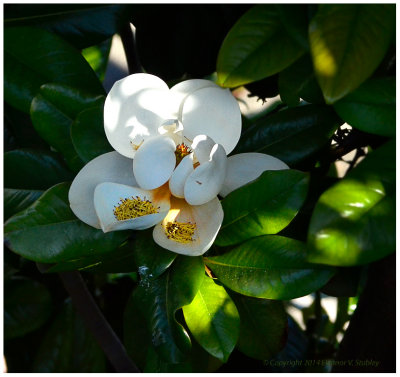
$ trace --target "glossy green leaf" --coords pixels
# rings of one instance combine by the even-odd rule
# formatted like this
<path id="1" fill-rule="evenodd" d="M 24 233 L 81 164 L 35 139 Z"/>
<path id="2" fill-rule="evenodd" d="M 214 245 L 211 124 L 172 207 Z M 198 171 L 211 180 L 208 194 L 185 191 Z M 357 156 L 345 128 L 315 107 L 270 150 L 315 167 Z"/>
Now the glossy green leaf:
<path id="1" fill-rule="evenodd" d="M 25 112 L 29 112 L 31 101 L 38 91 L 41 85 L 50 82 L 65 84 L 82 89 L 91 94 L 103 94 L 104 92 L 100 82 L 88 64 L 79 52 L 65 41 L 54 34 L 41 29 L 26 27 L 13 27 L 4 29 L 4 90 L 5 100 L 13 106 Z"/>
<path id="2" fill-rule="evenodd" d="M 82 48 L 96 44 L 110 37 L 119 31 L 120 27 L 130 14 L 127 11 L 127 5 L 95 4 L 31 4 L 25 4 L 22 6 L 15 4 L 7 4 L 5 7 L 5 15 L 4 26 L 35 26 L 46 29 L 57 34 L 78 48 Z"/>
<path id="3" fill-rule="evenodd" d="M 133 251 L 134 253 L 134 244 L 130 239 L 115 249 L 100 255 L 87 256 L 62 262 L 55 264 L 47 269 L 45 273 L 51 273 L 63 271 L 82 270 L 89 271 L 97 273 L 101 272 L 112 273 L 125 273 L 137 271 L 137 266 L 134 260 Z"/>
<path id="4" fill-rule="evenodd" d="M 68 170 L 56 153 L 42 150 L 26 149 L 19 149 L 8 152 L 4 154 L 4 187 L 20 189 L 30 189 L 44 190 L 58 183 L 73 179 L 73 174 Z"/>
<path id="5" fill-rule="evenodd" d="M 303 47 L 294 39 L 288 33 L 280 18 L 280 13 L 277 7 L 271 4 L 257 5 L 252 8 L 242 16 L 229 32 L 224 41 L 219 52 L 217 64 L 218 83 L 222 86 L 229 87 L 234 87 L 242 85 L 265 78 L 283 70 L 298 58 L 304 51 Z"/>
<path id="6" fill-rule="evenodd" d="M 305 54 L 291 65 L 280 73 L 278 82 L 279 88 L 279 93 L 282 101 L 290 106 L 298 106 L 300 98 L 310 103 L 317 104 L 323 104 L 325 103 L 323 95 L 316 79 L 310 55 L 309 54 Z"/>
<path id="7" fill-rule="evenodd" d="M 371 75 L 382 60 L 394 36 L 395 28 L 395 4 L 324 4 L 319 6 L 319 10 L 310 24 L 309 29 L 310 46 L 316 74 L 321 88 L 327 103 L 332 104 L 355 89 Z"/>
<path id="8" fill-rule="evenodd" d="M 202 347 L 215 357 L 226 363 L 234 348 L 239 336 L 239 327 L 240 323 L 239 314 L 234 303 L 224 288 L 213 281 L 213 279 L 205 278 L 197 294 L 191 303 L 183 308 L 184 317 L 190 331 Z"/>
<path id="9" fill-rule="evenodd" d="M 34 128 L 29 114 L 18 110 L 5 102 L 4 103 L 4 150 L 5 152 L 20 148 L 26 148 L 49 149 L 46 143 L 38 134 Z"/>
<path id="10" fill-rule="evenodd" d="M 273 234 L 277 233 L 283 229 L 291 222 L 298 212 L 306 197 L 309 178 L 307 174 L 296 170 L 282 170 L 280 171 L 266 171 L 255 181 L 238 189 L 231 193 L 221 202 L 224 210 L 224 219 L 219 233 L 216 240 L 216 245 L 223 246 L 233 245 L 253 237 L 266 234 Z"/>
<path id="11" fill-rule="evenodd" d="M 105 357 L 97 342 L 73 307 L 68 299 L 64 304 L 61 310 L 44 336 L 43 340 L 39 346 L 34 362 L 33 371 L 39 373 L 76 373 L 105 372 Z"/>
<path id="12" fill-rule="evenodd" d="M 379 78 L 371 79 L 367 81 L 354 91 L 334 104 L 334 108 L 344 121 L 350 125 L 363 131 L 384 136 L 395 136 L 396 132 L 396 81 L 394 77 Z"/>
<path id="13" fill-rule="evenodd" d="M 111 48 L 112 38 L 110 38 L 97 45 L 86 48 L 82 50 L 82 54 L 89 64 L 100 80 L 103 82 L 105 76 L 110 50 Z"/>
<path id="14" fill-rule="evenodd" d="M 52 310 L 52 302 L 50 294 L 47 287 L 33 280 L 22 278 L 13 278 L 7 281 L 4 287 L 4 335 L 5 339 L 9 339 L 22 336 L 41 327 L 47 321 L 51 314 Z"/>
<path id="15" fill-rule="evenodd" d="M 73 176 L 71 172 L 67 170 L 65 166 L 57 154 L 49 151 L 45 151 L 26 149 L 8 151 L 4 156 L 4 215 L 5 219 L 26 208 L 39 198 L 46 189 L 58 183 L 71 180 Z"/>
<path id="16" fill-rule="evenodd" d="M 113 150 L 107 139 L 104 131 L 103 110 L 103 106 L 98 106 L 82 111 L 71 125 L 71 135 L 72 143 L 79 157 L 86 163 L 98 156 Z"/>
<path id="17" fill-rule="evenodd" d="M 314 154 L 326 144 L 335 131 L 343 122 L 329 106 L 307 105 L 298 107 L 283 110 L 275 114 L 259 119 L 247 130 L 243 134 L 235 150 L 236 153 L 250 152 L 258 152 L 272 155 L 282 160 L 290 165 L 295 164 Z"/>
<path id="18" fill-rule="evenodd" d="M 240 333 L 237 347 L 241 352 L 250 357 L 261 360 L 269 359 L 276 355 L 284 346 L 287 338 L 287 316 L 282 302 L 256 298 L 230 293 L 233 299 L 239 312 L 240 318 Z"/>
<path id="19" fill-rule="evenodd" d="M 28 259 L 39 262 L 50 263 L 65 261 L 86 256 L 106 253 L 113 250 L 127 238 L 130 233 L 123 231 L 104 234 L 102 231 L 85 224 L 75 217 L 69 206 L 68 197 L 69 183 L 61 183 L 49 189 L 33 204 L 25 210 L 13 216 L 6 222 L 4 232 L 5 241 L 12 251 Z"/>
<path id="20" fill-rule="evenodd" d="M 63 155 L 71 169 L 77 171 L 83 167 L 84 163 L 75 149 L 74 145 L 71 138 L 71 130 L 73 122 L 80 112 L 88 108 L 98 105 L 104 101 L 103 96 L 93 96 L 87 93 L 65 85 L 55 84 L 46 84 L 41 87 L 38 95 L 33 99 L 31 107 L 31 119 L 36 130 L 43 139 Z M 97 129 L 89 124 L 85 129 L 90 128 L 93 132 Z M 102 138 L 96 132 L 93 136 L 98 138 Z M 94 144 L 99 143 L 95 137 Z M 80 133 L 85 135 L 85 130 Z M 85 153 L 90 155 L 90 152 Z"/>
<path id="21" fill-rule="evenodd" d="M 141 308 L 142 302 L 138 300 L 139 296 L 134 294 L 129 298 L 124 314 L 124 344 L 128 353 L 142 371 L 152 373 L 203 372 L 212 372 L 218 369 L 221 364 L 219 360 L 215 358 L 208 353 L 193 339 L 191 339 L 192 347 L 187 360 L 179 363 L 172 364 L 162 360 L 151 343 L 151 335 L 146 326 L 146 320 L 138 308 Z"/>
<path id="22" fill-rule="evenodd" d="M 317 263 L 341 266 L 349 266 L 367 263 L 382 258 L 395 250 L 396 231 L 395 218 L 395 140 L 391 140 L 376 150 L 372 152 L 352 171 L 341 181 L 325 191 L 319 199 L 312 216 L 308 236 L 308 243 L 309 247 L 308 260 Z"/>
<path id="23" fill-rule="evenodd" d="M 254 238 L 245 242 L 227 253 L 217 256 L 204 258 L 206 264 L 223 284 L 234 291 L 248 296 L 271 299 L 286 300 L 306 295 L 322 287 L 333 275 L 332 268 L 314 265 L 306 261 L 306 244 L 296 240 L 274 235 L 269 235 Z"/>
<path id="24" fill-rule="evenodd" d="M 175 317 L 176 311 L 182 307 L 189 304 L 195 296 L 204 278 L 204 265 L 201 257 L 196 257 L 178 256 L 170 268 L 157 279 L 152 280 L 144 279 L 134 293 L 134 301 L 140 303 L 138 309 L 146 320 L 148 330 L 151 335 L 152 344 L 158 354 L 162 360 L 168 363 L 178 363 L 187 360 L 187 355 L 190 351 L 191 345 L 190 339 L 187 333 L 181 324 L 179 324 Z"/>
<path id="25" fill-rule="evenodd" d="M 308 37 L 308 5 L 304 4 L 277 4 L 276 6 L 280 19 L 288 34 L 301 46 L 306 50 L 310 49 L 309 48 Z"/>
<path id="26" fill-rule="evenodd" d="M 150 280 L 158 278 L 163 272 L 167 270 L 178 255 L 163 248 L 154 242 L 152 235 L 153 229 L 136 232 L 136 236 L 133 249 L 133 257 L 138 268 L 141 279 L 146 280 Z"/>

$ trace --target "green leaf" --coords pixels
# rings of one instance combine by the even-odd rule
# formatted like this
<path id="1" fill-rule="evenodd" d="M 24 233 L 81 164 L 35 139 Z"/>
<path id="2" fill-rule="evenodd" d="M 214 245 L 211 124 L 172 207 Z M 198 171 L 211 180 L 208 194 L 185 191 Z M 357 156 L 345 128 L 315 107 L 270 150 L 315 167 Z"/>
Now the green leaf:
<path id="1" fill-rule="evenodd" d="M 206 264 L 224 285 L 236 292 L 249 296 L 270 299 L 287 300 L 306 295 L 322 287 L 333 276 L 333 269 L 326 267 L 314 265 L 306 261 L 306 244 L 296 240 L 274 235 L 269 235 L 254 238 L 241 244 L 241 245 L 226 253 L 218 256 L 204 258 Z"/>
<path id="2" fill-rule="evenodd" d="M 76 373 L 105 372 L 105 361 L 104 354 L 80 317 L 75 311 L 68 299 L 44 336 L 43 340 L 39 346 L 35 359 L 33 367 L 33 371 L 39 373 Z"/>
<path id="3" fill-rule="evenodd" d="M 282 23 L 285 28 L 287 33 L 305 50 L 309 50 L 308 35 L 308 5 L 304 4 L 280 4 L 276 5 L 279 16 Z"/>
<path id="4" fill-rule="evenodd" d="M 68 197 L 69 183 L 61 183 L 49 189 L 33 204 L 25 210 L 13 216 L 6 222 L 4 232 L 5 241 L 12 251 L 26 258 L 37 262 L 50 263 L 65 261 L 91 255 L 100 255 L 115 249 L 119 245 L 128 237 L 129 233 L 124 231 L 104 234 L 101 230 L 96 229 L 82 222 L 74 215 L 69 206 Z"/>
<path id="5" fill-rule="evenodd" d="M 395 16 L 396 10 L 394 4 L 325 4 L 320 6 L 309 27 L 309 36 L 312 55 L 316 74 L 321 88 L 327 103 L 332 104 L 355 89 L 372 74 L 384 57 L 394 35 L 395 29 Z"/>
<path id="6" fill-rule="evenodd" d="M 309 54 L 305 54 L 291 65 L 280 73 L 278 81 L 280 97 L 281 97 L 282 101 L 290 106 L 298 106 L 300 98 L 310 103 L 317 104 L 324 104 L 325 102 L 322 92 L 317 82 L 314 71 L 310 55 Z"/>
<path id="7" fill-rule="evenodd" d="M 57 263 L 47 269 L 45 273 L 51 273 L 63 271 L 82 270 L 89 271 L 97 273 L 101 272 L 112 273 L 125 273 L 137 271 L 137 267 L 133 257 L 134 245 L 132 241 L 128 240 L 114 250 L 111 250 L 105 254 L 89 256 Z"/>
<path id="8" fill-rule="evenodd" d="M 141 279 L 146 280 L 150 280 L 158 278 L 161 274 L 169 268 L 178 255 L 163 248 L 154 242 L 152 235 L 153 229 L 146 230 L 137 232 L 133 250 L 133 257 L 138 268 Z"/>
<path id="9" fill-rule="evenodd" d="M 287 316 L 282 302 L 256 298 L 230 293 L 233 299 L 239 312 L 240 318 L 240 333 L 237 347 L 241 352 L 250 357 L 261 360 L 269 359 L 276 355 L 284 346 L 287 338 Z"/>
<path id="10" fill-rule="evenodd" d="M 30 108 L 31 101 L 38 91 L 41 85 L 50 82 L 59 83 L 69 85 L 93 94 L 104 94 L 104 90 L 95 74 L 80 53 L 67 43 L 54 34 L 41 29 L 26 27 L 13 27 L 4 29 L 4 95 L 7 102 L 18 109 L 28 113 Z"/>
<path id="11" fill-rule="evenodd" d="M 308 260 L 312 262 L 340 266 L 349 266 L 363 264 L 382 258 L 395 250 L 396 231 L 395 224 L 395 140 L 391 140 L 376 150 L 372 152 L 352 171 L 342 180 L 324 192 L 318 201 L 312 216 L 308 236 L 309 251 Z"/>
<path id="12" fill-rule="evenodd" d="M 55 84 L 46 84 L 41 87 L 37 96 L 33 99 L 31 107 L 31 119 L 36 130 L 43 139 L 63 155 L 71 169 L 77 171 L 81 169 L 84 164 L 80 156 L 75 149 L 71 136 L 71 129 L 74 121 L 78 114 L 84 110 L 100 104 L 104 101 L 104 96 L 93 96 L 83 91 L 65 85 Z M 96 130 L 99 128 L 89 122 L 83 131 L 77 134 L 89 137 L 87 134 L 91 132 L 94 138 L 94 144 L 98 147 L 104 144 L 96 138 L 102 138 Z M 78 146 L 83 147 L 81 140 L 82 136 L 78 136 Z M 96 149 L 94 152 L 87 151 L 84 156 L 96 153 Z M 99 118 L 96 118 L 97 123 Z M 90 145 L 89 149 L 93 148 Z"/>
<path id="13" fill-rule="evenodd" d="M 151 335 L 152 344 L 163 361 L 169 363 L 178 363 L 186 360 L 190 350 L 191 344 L 190 339 L 184 328 L 179 324 L 175 318 L 176 311 L 182 307 L 189 304 L 195 296 L 201 284 L 204 277 L 204 265 L 201 257 L 195 257 L 179 256 L 174 262 L 172 266 L 162 275 L 158 279 L 142 281 L 141 285 L 134 291 L 134 301 L 140 303 L 138 309 L 146 320 L 148 330 Z"/>
<path id="14" fill-rule="evenodd" d="M 100 44 L 86 48 L 82 50 L 82 54 L 89 64 L 98 77 L 98 79 L 103 82 L 105 75 L 112 42 L 112 37 L 111 39 L 106 40 Z"/>
<path id="15" fill-rule="evenodd" d="M 376 134 L 383 136 L 395 136 L 396 132 L 396 81 L 394 77 L 386 77 L 384 78 L 377 78 L 368 80 L 357 89 L 334 104 L 334 108 L 344 121 L 354 127 L 366 132 Z"/>
<path id="16" fill-rule="evenodd" d="M 307 105 L 280 111 L 280 112 L 260 119 L 243 134 L 234 153 L 253 152 L 258 152 L 272 155 L 282 160 L 290 165 L 298 163 L 306 158 L 311 156 L 327 144 L 330 138 L 338 127 L 343 123 L 334 111 L 329 106 Z"/>
<path id="17" fill-rule="evenodd" d="M 224 219 L 219 233 L 216 240 L 217 246 L 226 246 L 235 244 L 256 236 L 267 234 L 273 234 L 277 233 L 283 229 L 291 222 L 298 212 L 306 197 L 309 178 L 307 174 L 296 170 L 283 170 L 279 171 L 266 171 L 255 181 L 238 189 L 231 193 L 221 202 L 224 212 Z"/>
<path id="18" fill-rule="evenodd" d="M 6 219 L 18 212 L 23 210 L 29 206 L 41 196 L 44 190 L 58 183 L 71 180 L 73 177 L 72 173 L 68 171 L 56 153 L 45 151 L 22 149 L 8 152 L 4 154 L 4 217 Z"/>
<path id="19" fill-rule="evenodd" d="M 193 301 L 188 305 L 183 307 L 183 311 L 186 323 L 190 331 L 202 347 L 215 357 L 226 363 L 234 348 L 239 336 L 239 327 L 240 323 L 239 314 L 234 303 L 222 286 L 218 285 L 211 278 L 204 278 L 203 282 Z"/>
<path id="20" fill-rule="evenodd" d="M 106 137 L 104 129 L 103 114 L 103 106 L 95 107 L 85 110 L 78 114 L 71 126 L 71 135 L 72 143 L 79 157 L 86 163 L 98 156 L 113 150 Z"/>
<path id="21" fill-rule="evenodd" d="M 132 294 L 129 299 L 124 314 L 124 344 L 128 353 L 142 371 L 153 373 L 195 372 L 212 372 L 219 368 L 221 362 L 205 351 L 196 341 L 192 339 L 192 348 L 188 360 L 180 363 L 171 364 L 162 360 L 151 343 L 151 335 L 146 326 L 146 319 L 141 313 L 139 309 L 143 303 L 137 299 L 138 295 Z"/>
<path id="22" fill-rule="evenodd" d="M 5 286 L 4 305 L 4 335 L 5 339 L 9 339 L 22 336 L 41 327 L 48 319 L 51 314 L 52 308 L 52 302 L 50 294 L 45 286 L 33 280 L 22 278 L 12 278 L 6 282 Z"/>
<path id="23" fill-rule="evenodd" d="M 94 5 L 86 4 L 48 4 L 44 5 L 36 4 L 26 4 L 22 7 L 16 4 L 7 4 L 5 8 L 5 15 L 4 26 L 35 26 L 46 29 L 57 34 L 79 49 L 96 44 L 110 37 L 114 34 L 118 32 L 122 24 L 129 16 L 126 5 L 121 5 L 99 4 Z"/>
<path id="24" fill-rule="evenodd" d="M 252 8 L 242 16 L 229 32 L 224 41 L 219 52 L 217 63 L 218 84 L 227 87 L 234 87 L 242 85 L 265 78 L 281 71 L 297 59 L 304 51 L 302 47 L 288 33 L 280 18 L 280 13 L 278 9 L 275 5 L 270 4 L 268 5 L 257 5 Z"/>

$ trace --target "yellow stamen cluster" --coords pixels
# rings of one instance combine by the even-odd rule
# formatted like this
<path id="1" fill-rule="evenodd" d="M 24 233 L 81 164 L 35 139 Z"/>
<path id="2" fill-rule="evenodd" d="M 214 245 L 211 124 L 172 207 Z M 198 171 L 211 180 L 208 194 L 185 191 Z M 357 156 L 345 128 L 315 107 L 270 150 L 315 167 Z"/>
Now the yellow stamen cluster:
<path id="1" fill-rule="evenodd" d="M 142 199 L 138 196 L 134 197 L 129 198 L 121 199 L 118 205 L 114 207 L 113 213 L 117 220 L 119 221 L 131 219 L 139 217 L 146 215 L 158 213 L 159 206 L 158 209 L 154 207 L 151 201 L 145 199 L 147 198 Z"/>
<path id="2" fill-rule="evenodd" d="M 196 228 L 196 224 L 188 222 L 189 223 L 183 223 L 174 221 L 172 222 L 168 222 L 164 227 L 167 238 L 180 243 L 186 244 L 194 241 L 193 236 Z"/>
<path id="3" fill-rule="evenodd" d="M 177 146 L 175 151 L 176 161 L 176 166 L 178 166 L 180 162 L 181 162 L 183 158 L 191 153 L 192 153 L 191 149 L 183 143 L 182 143 L 178 145 Z"/>

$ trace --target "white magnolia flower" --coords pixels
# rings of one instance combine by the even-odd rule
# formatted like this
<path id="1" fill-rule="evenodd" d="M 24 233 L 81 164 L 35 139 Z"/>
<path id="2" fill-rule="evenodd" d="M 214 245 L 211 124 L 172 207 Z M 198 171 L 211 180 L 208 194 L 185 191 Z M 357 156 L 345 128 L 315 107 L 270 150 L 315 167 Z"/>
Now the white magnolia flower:
<path id="1" fill-rule="evenodd" d="M 170 89 L 160 78 L 147 74 L 135 74 L 116 82 L 107 97 L 104 108 L 104 125 L 107 138 L 116 151 L 104 154 L 91 161 L 78 173 L 71 186 L 69 193 L 70 206 L 76 216 L 84 222 L 105 232 L 128 229 L 144 229 L 154 226 L 153 235 L 155 242 L 166 249 L 185 255 L 201 255 L 210 248 L 216 237 L 223 219 L 223 210 L 217 195 L 225 196 L 237 188 L 255 179 L 265 170 L 288 169 L 287 165 L 274 157 L 258 153 L 245 153 L 227 157 L 237 144 L 241 131 L 241 116 L 238 104 L 228 89 L 223 89 L 208 80 L 190 80 L 179 83 Z"/>

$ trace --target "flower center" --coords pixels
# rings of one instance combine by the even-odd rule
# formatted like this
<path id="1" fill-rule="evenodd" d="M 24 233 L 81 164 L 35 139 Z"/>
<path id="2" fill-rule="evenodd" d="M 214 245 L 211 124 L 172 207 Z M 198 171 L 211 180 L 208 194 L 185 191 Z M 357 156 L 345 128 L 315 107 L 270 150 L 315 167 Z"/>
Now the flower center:
<path id="1" fill-rule="evenodd" d="M 183 143 L 177 145 L 175 152 L 176 160 L 176 166 L 180 165 L 179 164 L 185 156 L 186 156 L 193 152 L 192 151 L 190 148 Z"/>
<path id="2" fill-rule="evenodd" d="M 115 206 L 113 211 L 114 215 L 118 221 L 126 220 L 135 218 L 151 214 L 159 213 L 158 212 L 159 207 L 157 208 L 154 207 L 151 201 L 145 199 L 147 198 L 142 199 L 138 196 L 134 197 L 132 196 L 131 198 L 127 198 L 123 199 L 121 197 L 119 204 Z"/>
<path id="3" fill-rule="evenodd" d="M 180 243 L 186 244 L 194 241 L 193 236 L 196 228 L 196 224 L 188 222 L 189 223 L 184 223 L 173 221 L 167 223 L 164 228 L 167 238 Z"/>

